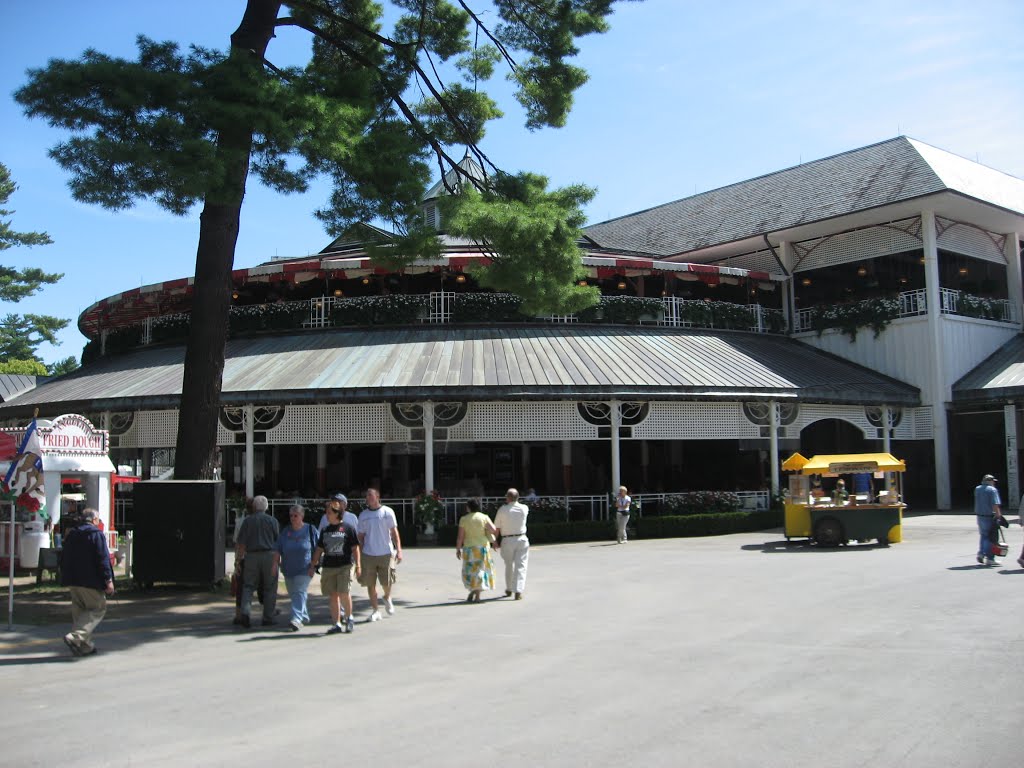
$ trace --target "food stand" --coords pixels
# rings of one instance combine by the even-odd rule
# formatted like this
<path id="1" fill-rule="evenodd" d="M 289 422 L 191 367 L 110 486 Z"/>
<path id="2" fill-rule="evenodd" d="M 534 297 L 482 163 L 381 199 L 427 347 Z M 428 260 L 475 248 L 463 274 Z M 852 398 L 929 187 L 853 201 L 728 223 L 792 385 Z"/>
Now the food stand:
<path id="1" fill-rule="evenodd" d="M 95 508 L 105 531 L 112 551 L 116 548 L 117 533 L 113 526 L 111 482 L 116 470 L 108 457 L 108 432 L 96 429 L 83 415 L 67 414 L 51 420 L 37 419 L 37 427 L 40 439 L 43 487 L 45 491 L 45 504 L 36 512 L 20 512 L 15 516 L 14 531 L 10 531 L 10 512 L 4 512 L 4 520 L 0 524 L 0 560 L 6 561 L 11 557 L 20 568 L 36 568 L 42 549 L 49 545 L 51 535 L 59 530 L 60 519 L 66 507 L 70 509 L 85 505 Z M 73 477 L 81 489 L 81 495 L 63 494 L 64 487 Z M 4 428 L 3 432 L 11 433 L 20 441 L 24 428 Z M 0 469 L 6 472 L 5 462 L 0 462 Z M 13 532 L 14 548 L 8 543 Z"/>
<path id="2" fill-rule="evenodd" d="M 785 504 L 785 535 L 787 539 L 806 537 L 822 546 L 836 547 L 853 540 L 862 541 L 877 540 L 883 546 L 902 541 L 902 513 L 906 506 L 902 501 L 901 476 L 906 469 L 905 463 L 888 453 L 817 455 L 808 459 L 797 453 L 782 463 L 782 470 L 796 473 L 791 476 Z M 862 494 L 852 493 L 844 500 L 828 495 L 814 496 L 811 487 L 811 476 L 837 477 L 867 473 L 885 480 L 884 488 L 877 496 L 871 491 Z"/>

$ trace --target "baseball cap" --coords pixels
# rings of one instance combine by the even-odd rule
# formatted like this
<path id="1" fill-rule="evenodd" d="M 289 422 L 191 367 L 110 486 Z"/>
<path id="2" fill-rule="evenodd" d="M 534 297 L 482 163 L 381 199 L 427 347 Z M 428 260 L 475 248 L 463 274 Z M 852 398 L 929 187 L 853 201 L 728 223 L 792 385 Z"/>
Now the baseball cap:
<path id="1" fill-rule="evenodd" d="M 345 495 L 341 493 L 336 493 L 332 498 L 332 500 L 347 503 L 348 499 Z"/>
<path id="2" fill-rule="evenodd" d="M 997 481 L 997 479 L 994 475 L 988 474 L 987 474 L 983 476 L 982 481 Z"/>

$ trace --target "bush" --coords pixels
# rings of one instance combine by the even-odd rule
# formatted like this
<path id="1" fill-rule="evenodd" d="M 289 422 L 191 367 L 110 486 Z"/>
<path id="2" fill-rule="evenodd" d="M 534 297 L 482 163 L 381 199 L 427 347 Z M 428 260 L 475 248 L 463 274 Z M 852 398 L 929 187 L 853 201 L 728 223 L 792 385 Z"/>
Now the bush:
<path id="1" fill-rule="evenodd" d="M 744 512 L 735 512 L 712 514 L 694 514 L 682 516 L 642 517 L 636 521 L 636 530 L 638 538 L 664 538 L 708 536 L 760 530 L 776 527 L 782 525 L 782 515 L 774 511 L 748 513 Z"/>
<path id="2" fill-rule="evenodd" d="M 740 499 L 735 493 L 722 491 L 697 491 L 666 496 L 664 501 L 660 506 L 660 514 L 665 515 L 688 515 L 738 512 L 740 508 Z"/>
<path id="3" fill-rule="evenodd" d="M 336 301 L 332 307 L 331 318 L 334 325 L 342 326 L 361 325 L 403 325 L 415 323 L 426 316 L 428 296 L 419 295 L 389 294 L 387 295 L 360 297 Z"/>
<path id="4" fill-rule="evenodd" d="M 229 316 L 229 331 L 232 335 L 251 331 L 300 329 L 304 321 L 309 318 L 309 302 L 297 301 L 277 304 L 258 304 L 232 307 Z"/>
<path id="5" fill-rule="evenodd" d="M 521 301 L 519 297 L 510 294 L 494 293 L 466 293 L 453 296 L 451 307 L 451 321 L 456 323 L 499 322 L 524 322 L 530 319 L 520 312 Z"/>
<path id="6" fill-rule="evenodd" d="M 650 316 L 659 319 L 663 316 L 664 304 L 660 299 L 628 296 L 603 296 L 596 305 L 587 308 L 577 313 L 577 319 L 581 322 L 590 323 L 601 322 L 615 324 L 639 324 L 641 317 Z"/>

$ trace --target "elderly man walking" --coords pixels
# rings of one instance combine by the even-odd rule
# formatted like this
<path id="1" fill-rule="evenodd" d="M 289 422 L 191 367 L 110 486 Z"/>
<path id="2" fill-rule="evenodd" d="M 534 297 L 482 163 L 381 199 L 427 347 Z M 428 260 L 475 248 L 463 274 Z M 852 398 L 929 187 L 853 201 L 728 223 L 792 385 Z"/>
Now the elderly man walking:
<path id="1" fill-rule="evenodd" d="M 93 655 L 96 650 L 92 640 L 92 634 L 105 616 L 107 603 L 106 596 L 114 593 L 113 572 L 105 536 L 96 526 L 97 515 L 95 509 L 87 508 L 82 513 L 82 523 L 70 531 L 64 540 L 61 567 L 62 583 L 70 589 L 72 616 L 72 631 L 64 636 L 64 642 L 75 656 Z"/>
<path id="2" fill-rule="evenodd" d="M 252 503 L 252 513 L 244 519 L 239 529 L 236 541 L 236 564 L 244 559 L 240 624 L 247 628 L 251 626 L 250 615 L 252 596 L 262 582 L 263 588 L 263 626 L 273 625 L 276 605 L 278 581 L 275 553 L 280 527 L 276 519 L 267 513 L 269 504 L 266 496 L 255 496 Z"/>
<path id="3" fill-rule="evenodd" d="M 974 492 L 974 510 L 976 515 L 979 532 L 979 547 L 977 558 L 978 564 L 997 565 L 991 543 L 994 526 L 998 524 L 998 519 L 1001 515 L 1001 501 L 998 491 L 995 487 L 996 479 L 992 474 L 985 474 Z"/>
<path id="4" fill-rule="evenodd" d="M 525 589 L 529 551 L 529 541 L 527 537 L 527 517 L 529 513 L 528 507 L 519 501 L 519 494 L 516 488 L 509 488 L 506 494 L 506 503 L 499 508 L 494 523 L 501 538 L 500 552 L 505 565 L 506 598 L 514 593 L 516 600 L 521 600 Z"/>

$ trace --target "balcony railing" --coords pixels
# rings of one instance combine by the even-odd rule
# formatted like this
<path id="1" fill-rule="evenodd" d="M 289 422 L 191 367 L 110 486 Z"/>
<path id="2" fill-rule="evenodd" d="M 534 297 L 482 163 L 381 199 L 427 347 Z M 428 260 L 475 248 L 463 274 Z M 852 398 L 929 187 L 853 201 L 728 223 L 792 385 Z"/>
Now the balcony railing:
<path id="1" fill-rule="evenodd" d="M 990 299 L 978 297 L 955 290 L 943 288 L 940 291 L 940 312 L 946 314 L 987 319 L 999 322 L 1014 323 L 1018 322 L 1018 313 L 1015 305 L 1007 299 Z M 901 318 L 906 317 L 919 316 L 927 313 L 927 298 L 925 289 L 912 290 L 898 294 L 898 312 L 895 316 Z M 808 308 L 797 311 L 794 332 L 803 332 L 815 330 L 814 321 L 818 308 Z"/>

